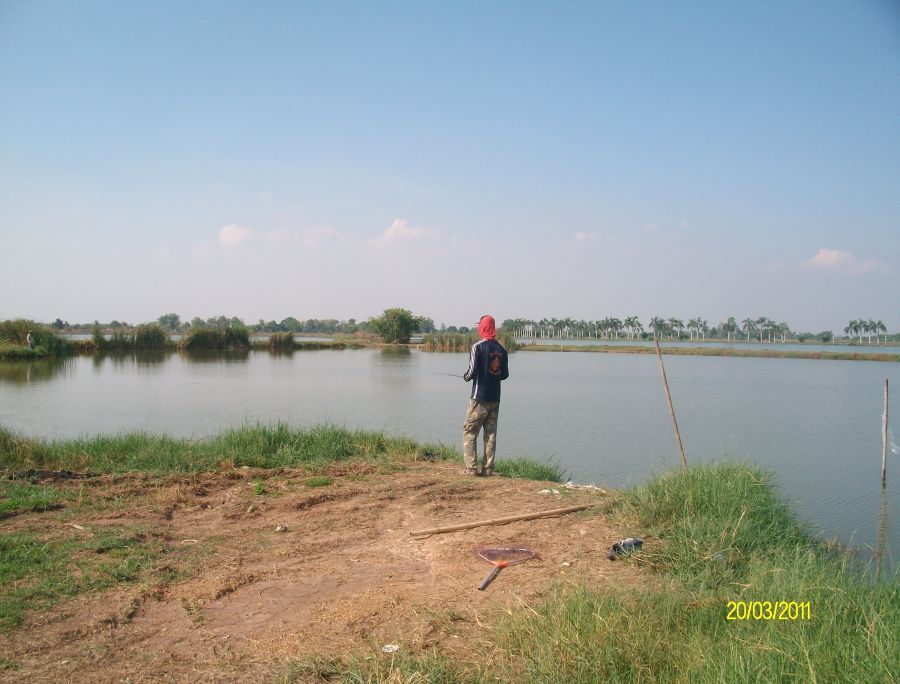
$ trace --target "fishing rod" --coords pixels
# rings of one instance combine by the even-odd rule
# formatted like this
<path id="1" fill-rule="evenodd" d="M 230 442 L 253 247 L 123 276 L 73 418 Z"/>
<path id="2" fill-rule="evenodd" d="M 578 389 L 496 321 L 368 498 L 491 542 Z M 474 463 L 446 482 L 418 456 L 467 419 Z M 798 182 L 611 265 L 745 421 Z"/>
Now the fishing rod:
<path id="1" fill-rule="evenodd" d="M 459 374 L 456 374 L 444 372 L 436 372 L 439 374 L 457 378 L 463 378 L 463 376 Z"/>

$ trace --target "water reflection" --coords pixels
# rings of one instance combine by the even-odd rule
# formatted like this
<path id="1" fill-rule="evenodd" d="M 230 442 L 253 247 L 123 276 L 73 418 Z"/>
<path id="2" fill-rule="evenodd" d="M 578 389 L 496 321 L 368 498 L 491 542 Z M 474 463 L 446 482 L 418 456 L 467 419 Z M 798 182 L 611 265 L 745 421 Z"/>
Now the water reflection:
<path id="1" fill-rule="evenodd" d="M 187 363 L 202 364 L 217 363 L 221 362 L 228 363 L 243 363 L 248 361 L 250 354 L 249 350 L 246 349 L 242 350 L 200 350 L 184 351 L 178 352 L 180 357 Z"/>
<path id="2" fill-rule="evenodd" d="M 25 361 L 6 361 L 0 362 L 0 381 L 16 384 L 25 384 L 52 380 L 61 374 L 70 373 L 73 367 L 73 359 L 52 358 L 48 359 Z"/>
<path id="3" fill-rule="evenodd" d="M 388 362 L 407 364 L 412 352 L 409 348 L 403 347 L 385 347 L 380 350 L 379 357 Z"/>
<path id="4" fill-rule="evenodd" d="M 92 355 L 92 363 L 95 370 L 99 370 L 107 363 L 115 368 L 120 369 L 128 366 L 149 367 L 159 365 L 167 361 L 173 352 L 165 350 L 145 350 L 141 351 L 120 351 L 98 352 Z"/>

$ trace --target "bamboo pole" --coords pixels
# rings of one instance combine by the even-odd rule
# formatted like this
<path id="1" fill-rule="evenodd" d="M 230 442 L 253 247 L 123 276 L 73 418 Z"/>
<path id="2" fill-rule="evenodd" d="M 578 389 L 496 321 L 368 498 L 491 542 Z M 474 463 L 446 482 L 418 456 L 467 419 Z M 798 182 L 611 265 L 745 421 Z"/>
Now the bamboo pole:
<path id="1" fill-rule="evenodd" d="M 876 579 L 880 579 L 886 541 L 887 509 L 887 501 L 886 488 L 883 483 L 880 495 L 878 522 L 875 547 L 874 551 L 876 560 Z"/>
<path id="2" fill-rule="evenodd" d="M 887 377 L 884 383 L 884 400 L 883 423 L 882 429 L 883 439 L 882 470 L 882 482 L 886 483 L 886 459 L 888 447 L 888 424 L 889 385 Z"/>
<path id="3" fill-rule="evenodd" d="M 685 453 L 678 426 L 668 384 L 656 330 L 654 328 L 654 339 L 659 366 L 662 376 L 664 387 L 666 397 L 670 414 L 673 424 L 678 445 L 680 450 L 680 454 L 683 467 L 687 468 Z"/>
<path id="4" fill-rule="evenodd" d="M 410 531 L 410 535 L 420 535 L 435 534 L 463 530 L 483 526 L 502 524 L 511 522 L 565 514 L 583 510 L 599 504 L 593 503 L 574 506 L 511 516 L 469 523 L 464 523 L 453 525 L 416 530 Z"/>

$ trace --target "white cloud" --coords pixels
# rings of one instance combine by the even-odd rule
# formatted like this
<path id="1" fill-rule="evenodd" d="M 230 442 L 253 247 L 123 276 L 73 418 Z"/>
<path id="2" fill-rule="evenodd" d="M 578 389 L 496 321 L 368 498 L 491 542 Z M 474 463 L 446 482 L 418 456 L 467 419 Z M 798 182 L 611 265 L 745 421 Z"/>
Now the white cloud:
<path id="1" fill-rule="evenodd" d="M 230 224 L 223 226 L 219 233 L 218 239 L 220 244 L 226 247 L 233 247 L 239 244 L 251 236 L 251 232 L 248 228 L 235 224 Z"/>
<path id="2" fill-rule="evenodd" d="M 590 232 L 576 231 L 574 237 L 574 241 L 585 242 L 593 242 L 599 240 L 599 235 L 595 233 Z"/>
<path id="3" fill-rule="evenodd" d="M 369 240 L 369 245 L 375 247 L 380 247 L 385 246 L 390 243 L 407 240 L 416 240 L 428 237 L 434 237 L 432 232 L 420 227 L 410 227 L 407 220 L 395 219 L 391 225 L 377 238 Z"/>
<path id="4" fill-rule="evenodd" d="M 821 248 L 813 257 L 802 264 L 805 269 L 812 270 L 839 272 L 858 274 L 863 274 L 882 270 L 886 268 L 883 262 L 877 259 L 859 260 L 852 252 L 835 249 Z"/>

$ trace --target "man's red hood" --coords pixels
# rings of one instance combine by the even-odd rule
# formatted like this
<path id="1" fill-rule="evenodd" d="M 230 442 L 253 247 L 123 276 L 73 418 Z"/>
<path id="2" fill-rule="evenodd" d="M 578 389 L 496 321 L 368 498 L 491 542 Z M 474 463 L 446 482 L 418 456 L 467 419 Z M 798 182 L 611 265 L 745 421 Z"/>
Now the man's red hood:
<path id="1" fill-rule="evenodd" d="M 495 320 L 491 315 L 484 315 L 481 319 L 478 325 L 478 330 L 479 334 L 482 339 L 496 339 Z"/>

